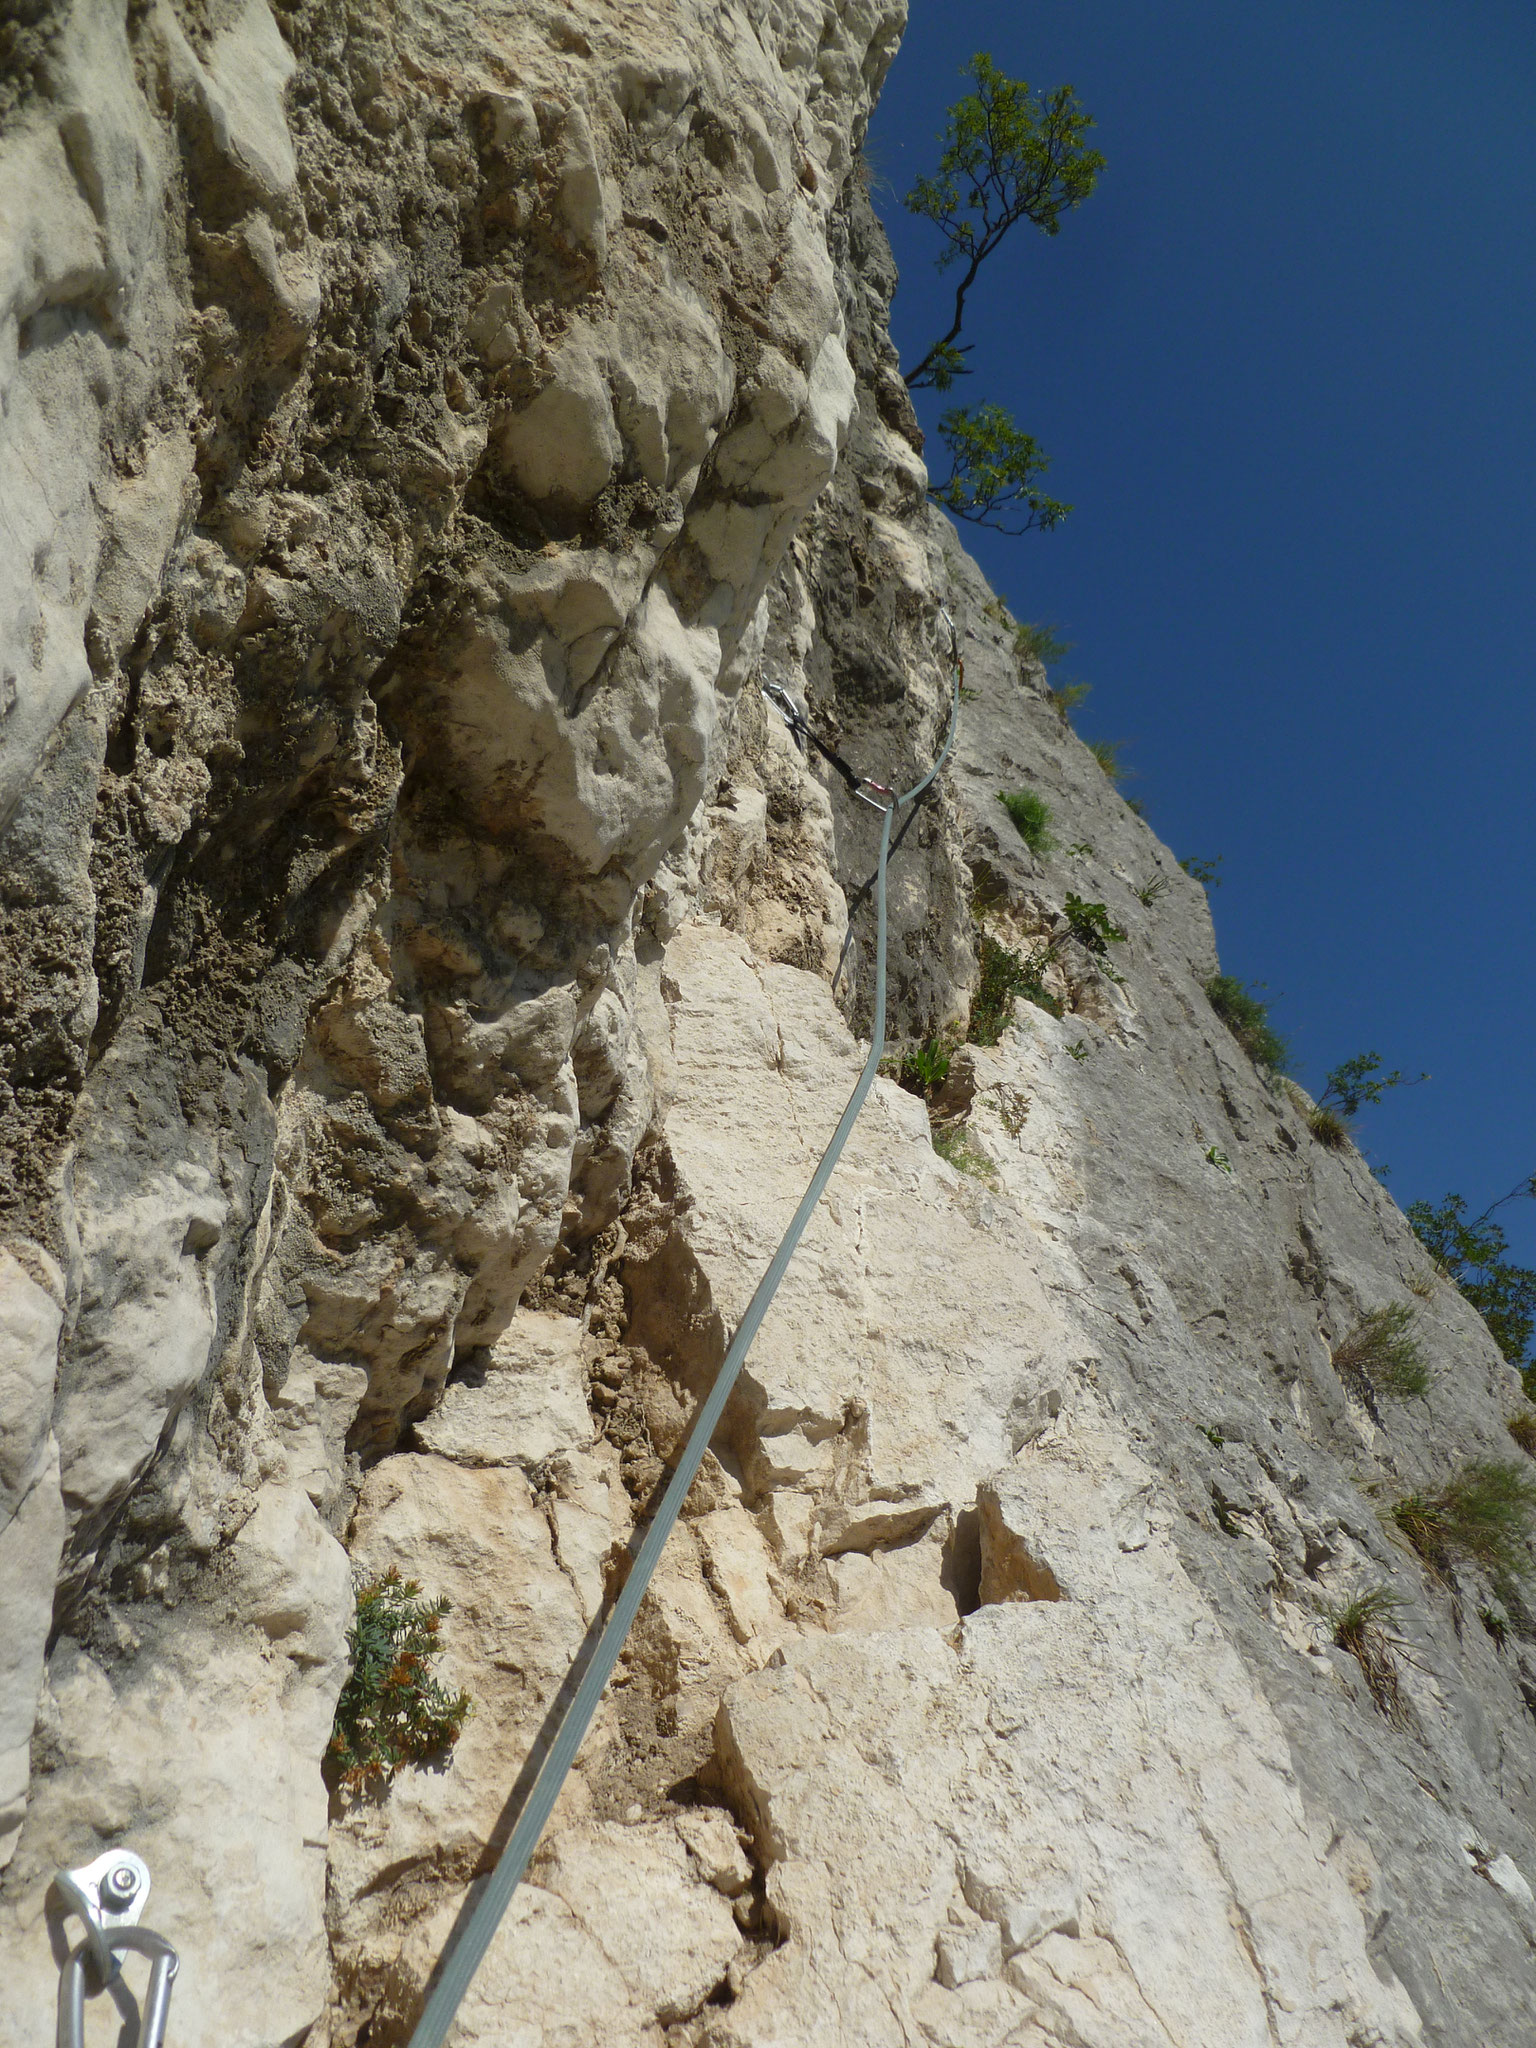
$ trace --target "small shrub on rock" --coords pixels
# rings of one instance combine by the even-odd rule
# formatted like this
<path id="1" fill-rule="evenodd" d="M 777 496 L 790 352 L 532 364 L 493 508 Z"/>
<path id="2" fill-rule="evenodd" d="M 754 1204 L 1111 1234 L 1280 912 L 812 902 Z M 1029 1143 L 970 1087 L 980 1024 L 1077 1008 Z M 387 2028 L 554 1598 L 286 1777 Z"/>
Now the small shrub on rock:
<path id="1" fill-rule="evenodd" d="M 1054 850 L 1056 843 L 1051 833 L 1052 813 L 1045 801 L 1034 791 L 1022 789 L 1014 792 L 999 792 L 998 799 L 1008 813 L 1020 836 L 1033 854 L 1042 858 Z"/>
<path id="2" fill-rule="evenodd" d="M 1022 995 L 1054 1016 L 1061 1016 L 1061 1005 L 1046 989 L 1042 977 L 1052 955 L 1049 943 L 1035 948 L 1025 960 L 982 931 L 978 946 L 980 978 L 971 1006 L 968 1033 L 969 1042 L 985 1046 L 997 1045 L 1010 1020 L 1015 997 Z"/>
<path id="3" fill-rule="evenodd" d="M 1497 1577 L 1518 1576 L 1531 1570 L 1529 1543 L 1536 1521 L 1536 1484 L 1516 1464 L 1480 1459 L 1468 1462 L 1438 1490 L 1405 1494 L 1390 1510 L 1391 1518 L 1426 1563 L 1441 1572 L 1453 1561 L 1464 1560 L 1479 1565 Z"/>
<path id="4" fill-rule="evenodd" d="M 1288 1056 L 1285 1043 L 1269 1026 L 1266 1005 L 1255 997 L 1246 986 L 1232 976 L 1216 975 L 1205 984 L 1205 992 L 1214 1010 L 1255 1064 L 1276 1073 L 1284 1069 Z"/>
<path id="5" fill-rule="evenodd" d="M 1536 1458 L 1536 1410 L 1526 1409 L 1509 1418 L 1506 1426 L 1512 1439 L 1529 1457 Z"/>
<path id="6" fill-rule="evenodd" d="M 1363 1376 L 1379 1392 L 1402 1399 L 1427 1397 L 1433 1378 L 1416 1339 L 1411 1333 L 1416 1311 L 1407 1304 L 1399 1302 L 1369 1313 L 1350 1331 L 1332 1353 L 1334 1367 L 1346 1381 Z"/>
<path id="7" fill-rule="evenodd" d="M 339 1698 L 334 1731 L 325 1755 L 325 1774 L 330 1785 L 355 1792 L 370 1783 L 388 1783 L 405 1765 L 425 1762 L 451 1750 L 473 1708 L 468 1693 L 451 1694 L 430 1675 L 441 1650 L 438 1635 L 441 1618 L 450 1610 L 447 1600 L 423 1601 L 419 1584 L 393 1569 L 357 1591 L 355 1623 L 347 1635 L 353 1668 Z"/>

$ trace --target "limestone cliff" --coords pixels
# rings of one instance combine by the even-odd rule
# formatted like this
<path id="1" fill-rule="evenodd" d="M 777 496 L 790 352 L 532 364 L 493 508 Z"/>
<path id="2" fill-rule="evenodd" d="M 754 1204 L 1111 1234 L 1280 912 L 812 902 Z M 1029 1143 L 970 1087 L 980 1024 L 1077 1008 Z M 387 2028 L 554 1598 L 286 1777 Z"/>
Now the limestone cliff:
<path id="1" fill-rule="evenodd" d="M 885 329 L 894 276 L 859 173 L 862 127 L 903 28 L 903 0 L 341 4 L 332 0 L 29 0 L 0 24 L 0 975 L 0 1840 L 6 2048 L 47 2038 L 62 1946 L 51 1874 L 121 1842 L 155 1874 L 149 1918 L 182 1952 L 172 2043 L 402 2043 L 553 1700 L 859 1067 L 877 818 L 794 741 L 761 689 L 781 686 L 864 772 L 893 783 L 930 759 L 944 721 L 948 608 L 968 684 L 956 758 L 892 862 L 895 1023 L 914 1038 L 966 1020 L 979 924 L 1024 955 L 1049 940 L 1047 1007 L 1018 1001 L 998 1043 L 957 1051 L 938 1112 L 965 1121 L 961 1171 L 934 1151 L 925 1103 L 882 1081 L 771 1315 L 535 1865 L 461 2015 L 465 2044 L 921 2044 L 942 2048 L 1518 2048 L 1536 2031 L 1536 1616 L 1467 1566 L 1429 1574 L 1381 1518 L 1397 1494 L 1509 1447 L 1514 1378 L 1355 1153 L 1318 1147 L 1297 1101 L 1256 1071 L 1202 993 L 1217 963 L 1205 900 L 1058 717 L 996 601 L 926 497 L 919 438 Z M 321 1780 L 357 1583 L 394 1563 L 449 1600 L 444 1671 L 477 1705 L 450 1762 L 352 1797 Z M 1386 1401 L 1332 1357 L 1364 1315 L 1407 1302 L 1436 1378 L 1424 1401 Z M 1377 1584 L 1400 1594 L 1393 1690 L 1333 1644 L 1332 1609 Z M 1052 803 L 1062 849 L 1032 857 L 996 797 L 1026 780 Z M 1070 936 L 1069 892 L 1127 933 L 1106 955 Z"/>

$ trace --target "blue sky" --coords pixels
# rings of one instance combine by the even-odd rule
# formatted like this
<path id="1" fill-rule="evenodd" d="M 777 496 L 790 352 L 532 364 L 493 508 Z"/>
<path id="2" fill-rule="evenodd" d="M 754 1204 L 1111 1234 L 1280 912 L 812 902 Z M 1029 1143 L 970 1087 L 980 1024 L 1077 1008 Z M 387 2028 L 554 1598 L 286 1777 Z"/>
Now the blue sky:
<path id="1" fill-rule="evenodd" d="M 986 571 L 1021 618 L 1056 623 L 1075 647 L 1058 672 L 1093 685 L 1076 722 L 1086 737 L 1121 741 L 1149 820 L 1180 856 L 1223 856 L 1213 904 L 1224 970 L 1263 987 L 1304 1084 L 1363 1049 L 1432 1080 L 1363 1113 L 1359 1138 L 1400 1202 L 1460 1190 L 1475 1212 L 1536 1169 L 1536 918 L 1536 19 L 1527 0 L 1155 0 L 1034 0 L 1026 7 L 918 0 L 871 131 L 877 197 L 902 271 L 893 331 L 908 364 L 949 324 L 935 230 L 904 213 L 899 199 L 933 162 L 963 62 L 978 49 L 1035 86 L 1074 85 L 1109 163 L 1097 190 L 1051 240 L 1022 223 L 972 291 L 966 329 L 974 372 L 948 399 L 917 393 L 925 427 L 951 401 L 1000 400 L 1053 457 L 1047 487 L 1076 508 L 1057 532 L 1013 540 L 966 528 Z M 1517 1256 L 1536 1265 L 1536 1202 L 1499 1212 Z"/>

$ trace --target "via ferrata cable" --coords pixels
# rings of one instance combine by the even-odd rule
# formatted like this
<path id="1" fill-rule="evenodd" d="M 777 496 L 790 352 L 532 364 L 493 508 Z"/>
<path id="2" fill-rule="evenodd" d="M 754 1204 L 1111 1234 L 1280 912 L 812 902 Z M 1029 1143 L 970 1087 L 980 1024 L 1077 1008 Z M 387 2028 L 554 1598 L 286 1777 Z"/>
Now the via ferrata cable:
<path id="1" fill-rule="evenodd" d="M 952 701 L 945 742 L 929 771 L 909 789 L 896 794 L 848 770 L 844 775 L 857 795 L 870 788 L 891 796 L 883 811 L 875 886 L 877 937 L 871 1041 L 865 1064 L 824 1154 L 738 1326 L 712 1386 L 700 1408 L 661 1501 L 645 1533 L 580 1682 L 562 1718 L 517 1821 L 467 1921 L 450 1947 L 411 2038 L 410 2048 L 440 2048 L 532 1856 L 588 1728 L 754 1338 L 847 1141 L 877 1073 L 885 1040 L 887 923 L 886 874 L 894 815 L 919 797 L 935 779 L 953 747 L 964 671 L 953 622 L 944 614 L 951 636 Z"/>

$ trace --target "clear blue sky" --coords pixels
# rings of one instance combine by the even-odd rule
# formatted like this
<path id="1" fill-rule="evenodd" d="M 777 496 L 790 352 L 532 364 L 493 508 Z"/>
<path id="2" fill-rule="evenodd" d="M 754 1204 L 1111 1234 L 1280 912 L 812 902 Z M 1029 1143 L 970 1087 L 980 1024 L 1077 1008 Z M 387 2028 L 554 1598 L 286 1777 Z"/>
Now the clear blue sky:
<path id="1" fill-rule="evenodd" d="M 1051 239 L 1021 223 L 971 294 L 972 375 L 948 398 L 916 394 L 927 428 L 945 403 L 997 398 L 1053 457 L 1047 487 L 1076 508 L 1057 532 L 1012 540 L 965 528 L 988 574 L 1021 618 L 1056 623 L 1075 646 L 1059 671 L 1093 685 L 1076 723 L 1087 737 L 1121 740 L 1150 822 L 1180 856 L 1223 856 L 1222 885 L 1211 895 L 1224 970 L 1264 987 L 1304 1084 L 1364 1048 L 1432 1080 L 1364 1112 L 1359 1138 L 1400 1202 L 1460 1190 L 1475 1212 L 1536 1169 L 1536 799 L 1536 12 L 1526 0 L 1034 0 L 1027 7 L 919 0 L 871 130 L 877 195 L 903 273 L 892 324 L 907 364 L 949 323 L 935 231 L 899 205 L 917 173 L 932 167 L 961 65 L 978 49 L 1035 87 L 1075 86 L 1109 163 L 1096 192 Z M 1517 1257 L 1536 1265 L 1536 1202 L 1500 1211 Z"/>

